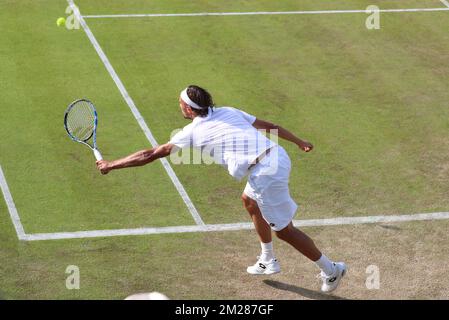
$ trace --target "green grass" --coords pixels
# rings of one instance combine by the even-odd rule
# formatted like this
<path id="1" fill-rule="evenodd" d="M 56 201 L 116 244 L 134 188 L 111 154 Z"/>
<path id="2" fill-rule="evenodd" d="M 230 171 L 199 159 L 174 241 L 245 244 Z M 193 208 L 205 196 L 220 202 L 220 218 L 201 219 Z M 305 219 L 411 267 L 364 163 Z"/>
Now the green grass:
<path id="1" fill-rule="evenodd" d="M 449 20 L 446 12 L 381 14 L 381 30 L 375 31 L 365 29 L 365 14 L 282 16 L 199 17 L 86 20 L 159 143 L 167 142 L 172 131 L 187 124 L 180 114 L 177 99 L 180 90 L 190 83 L 199 84 L 209 89 L 218 105 L 231 105 L 288 128 L 316 146 L 311 154 L 300 153 L 295 146 L 281 142 L 292 158 L 291 193 L 300 205 L 297 218 L 313 218 L 448 211 L 449 145 L 449 92 L 446 84 L 449 73 Z M 118 158 L 150 145 L 82 29 L 71 31 L 56 27 L 56 18 L 64 15 L 66 1 L 5 1 L 0 4 L 0 92 L 2 96 L 0 127 L 0 160 L 26 232 L 55 232 L 195 224 L 160 162 L 141 168 L 118 171 L 102 177 L 96 170 L 92 153 L 84 146 L 71 142 L 64 132 L 62 118 L 66 105 L 76 98 L 87 97 L 97 105 L 100 120 L 98 143 L 105 159 Z M 243 269 L 257 253 L 258 245 L 254 232 L 167 235 L 54 241 L 32 243 L 18 242 L 4 201 L 0 201 L 1 260 L 7 262 L 0 265 L 0 298 L 105 298 L 120 298 L 138 291 L 158 290 L 179 298 L 250 298 L 238 289 L 239 282 L 250 287 L 253 283 L 238 272 L 222 265 L 222 259 L 230 259 Z M 386 8 L 441 7 L 439 1 L 170 1 L 83 1 L 78 2 L 83 14 L 362 9 L 371 3 Z M 238 199 L 246 183 L 233 181 L 221 167 L 201 165 L 172 166 L 206 223 L 227 223 L 249 221 Z M 82 291 L 65 290 L 65 267 L 70 264 L 79 265 L 82 275 Z M 411 224 L 400 233 L 403 241 L 415 239 L 413 235 L 432 231 L 425 226 Z M 312 231 L 330 250 L 334 249 L 325 228 Z M 237 272 L 239 281 L 227 282 L 227 276 Z M 444 296 L 444 290 L 427 293 L 435 297 Z M 404 291 L 406 297 L 420 296 L 416 291 Z M 287 270 L 286 279 L 294 281 L 293 273 Z M 339 250 L 350 262 L 354 256 Z M 197 284 L 198 276 L 208 274 L 205 280 Z M 370 227 L 360 227 L 353 230 L 366 232 Z M 192 269 L 184 271 L 193 258 Z M 378 236 L 399 236 L 377 232 Z M 281 245 L 282 253 L 291 250 Z"/>
<path id="2" fill-rule="evenodd" d="M 7 32 L 2 34 L 4 66 L 3 70 L 8 81 L 2 91 L 4 112 L 8 115 L 1 118 L 0 132 L 2 137 L 9 137 L 2 140 L 0 160 L 17 207 L 27 232 L 48 232 L 131 227 L 176 225 L 181 224 L 193 224 L 193 220 L 184 204 L 160 163 L 153 166 L 102 177 L 95 168 L 95 159 L 87 147 L 72 142 L 65 133 L 62 120 L 66 106 L 78 97 L 88 97 L 97 105 L 99 116 L 98 144 L 105 157 L 116 157 L 125 155 L 132 151 L 150 146 L 104 67 L 82 31 L 69 32 L 56 26 L 53 17 L 60 15 L 65 5 L 47 8 L 40 3 L 4 4 L 2 24 Z M 11 8 L 25 12 L 19 17 L 11 15 Z M 16 40 L 18 34 L 24 38 L 20 41 Z M 11 30 L 21 30 L 14 34 Z"/>
<path id="3" fill-rule="evenodd" d="M 84 15 L 103 14 L 161 13 L 215 12 L 236 12 L 259 11 L 285 11 L 308 10 L 347 10 L 356 9 L 363 10 L 369 5 L 377 5 L 381 8 L 431 8 L 443 6 L 439 0 L 406 0 L 402 1 L 392 0 L 321 0 L 318 2 L 314 0 L 303 0 L 299 1 L 291 0 L 283 0 L 279 1 L 263 0 L 225 1 L 219 1 L 199 0 L 193 1 L 173 0 L 169 1 L 159 0 L 152 1 L 140 0 L 131 0 L 126 2 L 102 0 L 98 0 L 94 2 L 87 0 L 75 1 Z"/>
<path id="4" fill-rule="evenodd" d="M 141 19 L 89 20 L 89 24 L 159 141 L 168 141 L 170 131 L 188 123 L 180 116 L 176 100 L 179 89 L 190 83 L 196 83 L 207 87 L 215 97 L 217 104 L 240 107 L 262 118 L 277 122 L 316 144 L 316 150 L 309 155 L 300 154 L 295 147 L 284 143 L 293 160 L 291 192 L 303 207 L 299 215 L 306 217 L 329 217 L 339 215 L 406 213 L 441 210 L 448 207 L 447 197 L 448 187 L 435 177 L 441 173 L 429 155 L 447 154 L 444 142 L 448 126 L 448 94 L 444 80 L 448 73 L 448 64 L 441 52 L 447 49 L 447 39 L 445 13 L 421 14 L 383 15 L 381 31 L 371 31 L 364 28 L 364 15 L 301 16 L 215 17 L 192 19 Z M 214 166 L 191 166 L 174 167 L 206 221 L 212 223 L 241 221 L 242 214 L 239 201 L 229 202 L 239 196 L 243 185 L 234 182 Z M 404 22 L 413 25 L 413 31 L 403 27 Z M 440 23 L 428 24 L 429 19 L 434 19 Z"/>

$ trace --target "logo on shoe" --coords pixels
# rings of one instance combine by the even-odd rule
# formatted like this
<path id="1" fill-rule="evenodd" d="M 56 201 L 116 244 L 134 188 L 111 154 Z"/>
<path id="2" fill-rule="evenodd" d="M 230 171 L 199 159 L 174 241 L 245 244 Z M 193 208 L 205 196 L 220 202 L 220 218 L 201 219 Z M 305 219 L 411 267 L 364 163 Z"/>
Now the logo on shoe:
<path id="1" fill-rule="evenodd" d="M 263 269 L 266 269 L 266 266 L 264 264 L 260 263 L 259 262 L 259 267 Z"/>
<path id="2" fill-rule="evenodd" d="M 274 223 L 270 223 L 270 226 L 273 227 L 276 225 Z"/>
<path id="3" fill-rule="evenodd" d="M 328 282 L 333 283 L 337 278 L 338 277 L 334 277 L 330 279 L 329 278 Z"/>

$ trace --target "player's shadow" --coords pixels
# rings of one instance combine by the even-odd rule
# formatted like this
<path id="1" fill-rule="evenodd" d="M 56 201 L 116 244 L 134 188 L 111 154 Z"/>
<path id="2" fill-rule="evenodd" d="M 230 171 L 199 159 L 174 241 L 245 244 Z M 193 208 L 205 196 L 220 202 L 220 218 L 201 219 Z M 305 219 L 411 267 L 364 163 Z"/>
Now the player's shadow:
<path id="1" fill-rule="evenodd" d="M 348 299 L 341 297 L 333 295 L 326 294 L 319 292 L 307 289 L 293 285 L 287 284 L 282 282 L 265 279 L 263 282 L 268 285 L 276 289 L 293 292 L 298 294 L 306 298 L 317 300 L 348 300 Z"/>

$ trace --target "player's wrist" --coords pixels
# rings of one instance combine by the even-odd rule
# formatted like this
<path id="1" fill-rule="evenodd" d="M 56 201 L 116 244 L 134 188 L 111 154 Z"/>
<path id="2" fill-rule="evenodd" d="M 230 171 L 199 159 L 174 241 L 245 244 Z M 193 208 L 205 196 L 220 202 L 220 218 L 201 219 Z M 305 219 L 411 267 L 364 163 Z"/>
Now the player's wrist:
<path id="1" fill-rule="evenodd" d="M 116 169 L 117 169 L 117 165 L 116 161 L 111 161 L 107 163 L 107 169 L 110 171 Z"/>

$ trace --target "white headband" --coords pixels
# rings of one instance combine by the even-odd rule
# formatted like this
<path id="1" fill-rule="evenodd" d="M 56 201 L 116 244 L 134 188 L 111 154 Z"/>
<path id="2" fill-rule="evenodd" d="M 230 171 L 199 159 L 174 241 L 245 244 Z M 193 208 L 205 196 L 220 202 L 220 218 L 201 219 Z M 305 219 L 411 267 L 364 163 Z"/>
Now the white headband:
<path id="1" fill-rule="evenodd" d="M 183 90 L 180 95 L 182 100 L 191 107 L 195 109 L 200 109 L 198 110 L 204 109 L 190 99 L 187 94 L 187 88 Z"/>

